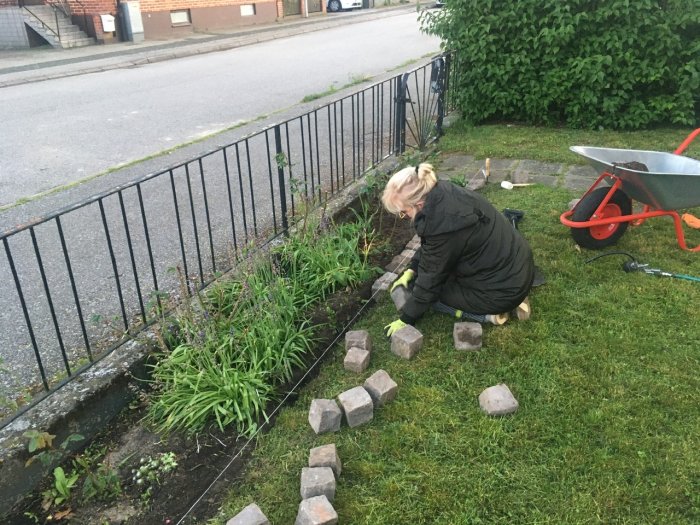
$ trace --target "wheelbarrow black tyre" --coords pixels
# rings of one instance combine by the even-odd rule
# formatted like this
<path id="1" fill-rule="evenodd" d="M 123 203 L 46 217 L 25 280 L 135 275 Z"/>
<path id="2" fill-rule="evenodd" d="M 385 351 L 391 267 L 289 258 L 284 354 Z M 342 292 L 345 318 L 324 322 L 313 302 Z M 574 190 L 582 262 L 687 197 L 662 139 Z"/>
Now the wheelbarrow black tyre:
<path id="1" fill-rule="evenodd" d="M 620 222 L 602 226 L 594 226 L 587 228 L 571 228 L 571 234 L 574 240 L 579 246 L 589 249 L 601 249 L 616 244 L 627 228 L 629 222 Z M 584 197 L 576 206 L 571 220 L 575 222 L 585 222 L 591 219 L 592 215 L 611 189 L 607 187 L 599 187 Z M 603 211 L 603 218 L 617 216 L 630 215 L 632 210 L 632 201 L 623 191 L 618 189 L 614 193 Z"/>

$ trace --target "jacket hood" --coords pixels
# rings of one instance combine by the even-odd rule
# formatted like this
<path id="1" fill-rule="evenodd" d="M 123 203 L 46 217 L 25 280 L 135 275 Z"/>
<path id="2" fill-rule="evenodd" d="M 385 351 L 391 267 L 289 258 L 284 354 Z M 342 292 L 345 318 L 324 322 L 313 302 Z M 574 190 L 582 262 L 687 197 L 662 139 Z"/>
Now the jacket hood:
<path id="1" fill-rule="evenodd" d="M 465 204 L 464 199 L 460 200 L 458 196 L 459 188 L 451 182 L 443 181 L 438 181 L 435 187 L 427 194 L 423 208 L 415 217 L 414 221 L 415 229 L 419 236 L 438 235 L 453 232 L 474 226 L 477 222 L 490 222 L 480 209 Z"/>

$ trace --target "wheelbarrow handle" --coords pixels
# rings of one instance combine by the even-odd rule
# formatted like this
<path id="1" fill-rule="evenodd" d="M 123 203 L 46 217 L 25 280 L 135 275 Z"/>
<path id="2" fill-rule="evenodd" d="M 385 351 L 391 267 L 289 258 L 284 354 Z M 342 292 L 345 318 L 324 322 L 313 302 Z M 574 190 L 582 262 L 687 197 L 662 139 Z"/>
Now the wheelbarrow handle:
<path id="1" fill-rule="evenodd" d="M 690 144 L 700 133 L 700 127 L 691 132 L 688 136 L 679 146 L 674 152 L 674 154 L 679 155 L 688 148 Z"/>

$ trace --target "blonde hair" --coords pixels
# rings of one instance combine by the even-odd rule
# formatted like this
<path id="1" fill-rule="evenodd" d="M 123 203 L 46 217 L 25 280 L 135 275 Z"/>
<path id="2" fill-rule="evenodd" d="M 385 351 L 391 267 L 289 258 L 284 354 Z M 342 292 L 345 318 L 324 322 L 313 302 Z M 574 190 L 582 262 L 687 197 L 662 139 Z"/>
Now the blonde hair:
<path id="1" fill-rule="evenodd" d="M 404 168 L 393 175 L 388 182 L 382 195 L 381 199 L 384 206 L 387 211 L 393 214 L 397 214 L 407 207 L 415 207 L 418 203 L 424 199 L 425 195 L 433 189 L 437 182 L 437 177 L 431 164 L 426 163 L 422 163 L 417 166 Z"/>

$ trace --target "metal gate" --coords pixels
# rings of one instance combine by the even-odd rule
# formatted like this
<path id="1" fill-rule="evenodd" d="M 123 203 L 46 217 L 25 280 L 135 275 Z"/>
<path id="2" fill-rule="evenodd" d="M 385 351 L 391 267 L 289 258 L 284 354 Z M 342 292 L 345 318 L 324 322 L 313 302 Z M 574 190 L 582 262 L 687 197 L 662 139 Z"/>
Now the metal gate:
<path id="1" fill-rule="evenodd" d="M 322 0 L 307 0 L 308 2 L 308 12 L 310 13 L 321 12 L 322 10 L 321 4 Z"/>
<path id="2" fill-rule="evenodd" d="M 284 8 L 284 16 L 299 15 L 301 14 L 301 4 L 300 0 L 284 0 L 283 4 Z"/>

